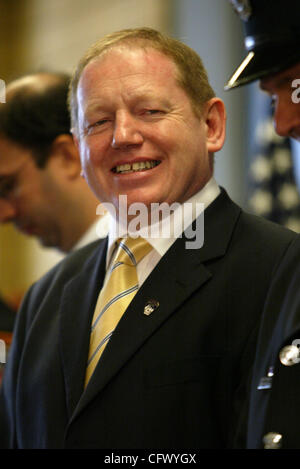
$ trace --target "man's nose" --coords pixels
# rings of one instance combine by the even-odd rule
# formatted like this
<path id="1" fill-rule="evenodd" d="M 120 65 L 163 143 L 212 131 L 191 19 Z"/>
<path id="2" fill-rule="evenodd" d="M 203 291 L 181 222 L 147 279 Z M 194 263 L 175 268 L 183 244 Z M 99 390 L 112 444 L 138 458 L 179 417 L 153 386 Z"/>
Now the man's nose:
<path id="1" fill-rule="evenodd" d="M 116 116 L 114 126 L 113 136 L 112 143 L 112 147 L 116 149 L 128 148 L 128 147 L 140 145 L 143 143 L 144 139 L 140 128 L 141 124 L 138 120 L 138 118 L 134 116 L 128 111 L 120 111 Z"/>
<path id="2" fill-rule="evenodd" d="M 5 200 L 0 198 L 0 223 L 5 223 L 13 221 L 15 219 L 17 210 L 13 203 L 9 202 L 11 201 Z"/>

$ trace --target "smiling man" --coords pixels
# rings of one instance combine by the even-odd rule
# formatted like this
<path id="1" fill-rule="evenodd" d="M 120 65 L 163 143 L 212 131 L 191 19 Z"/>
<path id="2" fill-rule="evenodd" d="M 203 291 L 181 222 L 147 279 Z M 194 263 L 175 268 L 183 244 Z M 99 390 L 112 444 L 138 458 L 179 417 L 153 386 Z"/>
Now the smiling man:
<path id="1" fill-rule="evenodd" d="M 148 52 L 141 49 L 129 48 L 125 51 L 118 47 L 88 65 L 81 79 L 78 92 L 79 110 L 78 128 L 83 130 L 84 137 L 80 141 L 80 148 L 85 171 L 89 180 L 93 180 L 93 174 L 100 174 L 95 185 L 100 197 L 104 197 L 106 201 L 115 201 L 115 195 L 127 194 L 129 204 L 138 200 L 148 205 L 152 202 L 183 202 L 205 185 L 212 175 L 212 165 L 208 156 L 222 147 L 224 133 L 224 112 L 222 107 L 220 131 L 221 137 L 213 149 L 209 147 L 205 152 L 205 122 L 198 119 L 192 108 L 184 90 L 177 86 L 174 79 L 175 65 L 169 58 L 154 50 Z M 216 104 L 216 99 L 210 103 L 213 114 Z M 97 105 L 95 111 L 92 106 L 96 99 Z M 97 158 L 98 154 L 103 155 L 101 162 Z M 113 60 L 115 67 L 110 67 Z M 86 156 L 89 151 L 90 161 Z M 180 177 L 182 184 L 177 184 Z M 199 154 L 203 154 L 203 158 L 199 158 Z M 188 153 L 190 158 L 184 157 Z M 98 172 L 93 171 L 96 166 Z"/>
<path id="2" fill-rule="evenodd" d="M 300 328 L 300 297 L 299 293 L 300 275 L 299 236 L 287 252 L 285 258 L 280 264 L 274 278 L 264 311 L 252 381 L 247 444 L 249 448 L 281 448 L 285 449 L 300 448 L 300 435 L 298 429 L 300 410 L 300 362 L 299 358 Z M 283 0 L 245 0 L 232 2 L 240 15 L 243 22 L 245 37 L 245 45 L 248 51 L 247 57 L 234 73 L 226 85 L 226 90 L 258 80 L 261 88 L 272 97 L 274 109 L 274 122 L 277 133 L 282 136 L 293 138 L 300 141 L 300 105 L 299 98 L 300 76 L 300 4 L 298 0 L 291 0 L 287 2 Z"/>
<path id="3" fill-rule="evenodd" d="M 84 174 L 98 198 L 103 201 L 118 204 L 119 195 L 126 194 L 129 204 L 140 201 L 148 206 L 154 202 L 183 202 L 204 187 L 212 176 L 213 166 L 212 154 L 223 146 L 225 131 L 225 112 L 223 102 L 217 98 L 203 104 L 215 95 L 208 84 L 205 99 L 199 95 L 198 111 L 195 112 L 184 89 L 176 83 L 176 64 L 158 50 L 145 51 L 141 48 L 135 48 L 131 42 L 130 47 L 117 46 L 88 63 L 79 81 L 78 92 L 78 115 L 75 119 L 75 127 L 73 131 L 80 150 Z M 211 124 L 208 148 L 205 143 L 206 125 L 204 119 L 200 121 L 198 116 L 202 112 L 201 105 Z"/>
<path id="4" fill-rule="evenodd" d="M 124 239 L 120 240 L 114 231 L 110 230 L 107 240 L 74 253 L 31 288 L 23 303 L 9 361 L 7 365 L 0 402 L 0 444 L 5 447 L 30 448 L 185 448 L 232 448 L 237 427 L 244 424 L 241 412 L 248 375 L 253 361 L 257 327 L 273 271 L 295 236 L 292 232 L 243 212 L 213 179 L 213 154 L 221 149 L 225 139 L 225 113 L 223 101 L 214 96 L 199 56 L 184 44 L 146 27 L 113 33 L 98 41 L 81 60 L 72 79 L 70 98 L 73 132 L 80 152 L 84 176 L 98 199 L 112 207 L 116 225 L 122 224 Z M 204 204 L 204 245 L 200 248 L 188 250 L 185 231 L 178 236 L 140 238 L 128 236 L 121 214 L 120 198 L 126 196 L 129 216 L 133 204 L 139 204 L 151 211 L 151 204 Z M 195 226 L 200 216 L 189 222 Z"/>

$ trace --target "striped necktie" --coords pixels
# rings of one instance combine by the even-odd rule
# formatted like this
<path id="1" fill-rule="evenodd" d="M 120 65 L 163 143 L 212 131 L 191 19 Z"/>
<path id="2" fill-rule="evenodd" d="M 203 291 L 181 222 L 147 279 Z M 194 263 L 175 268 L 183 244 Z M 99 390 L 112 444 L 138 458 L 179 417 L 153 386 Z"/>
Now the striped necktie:
<path id="1" fill-rule="evenodd" d="M 85 386 L 86 386 L 95 368 L 106 345 L 113 333 L 117 324 L 139 288 L 137 274 L 136 266 L 141 259 L 152 249 L 151 245 L 144 239 L 140 238 L 128 238 L 120 241 L 115 259 L 109 273 L 108 279 L 100 292 L 92 321 L 89 353 L 86 373 Z"/>

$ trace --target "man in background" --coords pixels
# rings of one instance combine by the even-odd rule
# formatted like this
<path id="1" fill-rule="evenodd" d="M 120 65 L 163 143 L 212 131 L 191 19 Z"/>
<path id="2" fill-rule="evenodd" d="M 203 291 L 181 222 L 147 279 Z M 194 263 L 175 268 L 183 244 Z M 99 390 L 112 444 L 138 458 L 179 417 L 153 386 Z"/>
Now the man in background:
<path id="1" fill-rule="evenodd" d="M 99 202 L 90 189 L 81 174 L 80 158 L 70 131 L 70 119 L 67 107 L 67 94 L 70 77 L 66 74 L 52 73 L 37 73 L 20 78 L 7 85 L 6 102 L 0 105 L 0 223 L 12 222 L 23 234 L 37 237 L 44 246 L 54 247 L 66 253 L 100 237 L 105 237 L 108 229 L 106 214 L 100 220 L 95 211 Z"/>
<path id="2" fill-rule="evenodd" d="M 300 335 L 300 264 L 299 247 L 300 243 L 299 238 L 292 244 L 278 270 L 271 287 L 265 309 L 259 337 L 251 389 L 248 431 L 248 448 L 281 448 L 285 449 L 300 448 L 299 420 L 300 416 L 300 357 L 299 353 Z M 231 1 L 243 21 L 245 44 L 248 55 L 226 84 L 225 89 L 231 89 L 259 79 L 261 89 L 267 92 L 272 98 L 274 109 L 274 121 L 276 130 L 279 135 L 300 140 L 300 3 L 296 0 L 285 1 L 281 0 L 251 0 L 247 1 Z"/>
<path id="3" fill-rule="evenodd" d="M 81 175 L 80 157 L 70 132 L 70 120 L 67 104 L 67 96 L 70 77 L 66 74 L 54 73 L 39 73 L 21 77 L 7 85 L 6 103 L 0 103 L 0 223 L 12 222 L 23 234 L 37 237 L 44 246 L 57 248 L 65 254 L 106 235 L 108 230 L 108 215 L 97 216 L 96 209 L 99 203 Z M 17 313 L 1 301 L 0 316 L 0 330 L 8 347 L 10 344 L 10 339 Z"/>

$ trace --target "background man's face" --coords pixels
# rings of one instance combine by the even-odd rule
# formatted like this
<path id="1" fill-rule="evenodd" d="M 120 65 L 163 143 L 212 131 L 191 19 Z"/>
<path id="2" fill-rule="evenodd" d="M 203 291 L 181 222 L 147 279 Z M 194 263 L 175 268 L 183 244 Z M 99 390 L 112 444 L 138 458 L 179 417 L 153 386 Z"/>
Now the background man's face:
<path id="1" fill-rule="evenodd" d="M 60 224 L 59 219 L 61 210 L 59 206 L 59 190 L 56 184 L 55 176 L 51 168 L 51 164 L 47 164 L 45 168 L 39 169 L 34 162 L 31 151 L 20 146 L 2 136 L 0 138 L 0 222 L 13 222 L 18 229 L 27 235 L 33 235 L 38 237 L 45 246 L 60 246 Z"/>
<path id="2" fill-rule="evenodd" d="M 272 96 L 274 105 L 274 119 L 276 130 L 279 135 L 294 138 L 300 141 L 300 103 L 295 101 L 293 98 L 293 94 L 296 90 L 292 86 L 293 81 L 296 79 L 300 79 L 300 62 L 298 64 L 284 71 L 261 80 L 260 84 L 262 89 L 269 93 Z M 297 94 L 300 98 L 300 93 Z"/>
<path id="3" fill-rule="evenodd" d="M 77 93 L 79 109 L 79 144 L 84 174 L 93 191 L 102 202 L 112 202 L 117 208 L 119 195 L 126 194 L 128 203 L 141 202 L 149 206 L 151 202 L 183 202 L 205 185 L 211 175 L 211 166 L 206 144 L 206 123 L 195 116 L 189 98 L 176 82 L 176 67 L 170 59 L 154 49 L 129 48 L 121 45 L 113 48 L 87 65 L 82 74 Z"/>

